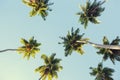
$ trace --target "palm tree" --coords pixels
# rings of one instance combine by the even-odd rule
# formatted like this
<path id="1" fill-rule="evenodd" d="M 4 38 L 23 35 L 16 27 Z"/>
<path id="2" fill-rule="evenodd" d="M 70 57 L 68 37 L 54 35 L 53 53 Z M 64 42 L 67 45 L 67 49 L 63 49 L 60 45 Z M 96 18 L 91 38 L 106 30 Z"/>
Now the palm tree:
<path id="1" fill-rule="evenodd" d="M 103 56 L 103 60 L 106 61 L 109 57 L 110 59 L 113 63 L 114 64 L 115 64 L 115 60 L 120 61 L 120 50 L 109 49 L 101 48 L 97 48 L 100 50 L 96 53 L 104 55 Z M 115 39 L 110 43 L 108 39 L 106 39 L 108 38 L 104 36 L 103 40 L 103 44 L 106 45 L 119 45 L 120 40 L 119 37 L 115 37 L 117 38 Z"/>
<path id="2" fill-rule="evenodd" d="M 106 67 L 103 68 L 103 67 L 102 63 L 99 63 L 97 68 L 90 67 L 90 69 L 93 71 L 89 73 L 91 74 L 89 75 L 96 76 L 95 80 L 115 80 L 111 77 L 112 75 L 112 74 L 114 71 L 114 69 Z"/>
<path id="3" fill-rule="evenodd" d="M 99 24 L 101 22 L 96 18 L 101 15 L 101 14 L 104 10 L 106 8 L 102 8 L 101 5 L 107 1 L 105 0 L 103 2 L 99 1 L 97 3 L 97 0 L 94 0 L 94 2 L 92 4 L 90 0 L 89 0 L 87 1 L 85 6 L 80 6 L 82 10 L 82 12 L 79 12 L 76 14 L 80 16 L 79 21 L 80 21 L 83 26 L 84 24 L 84 28 L 86 28 L 88 24 L 89 21 L 95 24 Z"/>
<path id="4" fill-rule="evenodd" d="M 47 80 L 52 80 L 52 78 L 58 78 L 58 76 L 57 72 L 61 70 L 62 68 L 62 66 L 60 64 L 61 59 L 55 58 L 56 53 L 55 55 L 55 53 L 53 54 L 49 57 L 44 54 L 40 57 L 44 60 L 44 62 L 45 64 L 35 69 L 35 71 L 40 73 L 41 76 L 39 80 L 44 80 L 49 79 Z"/>
<path id="5" fill-rule="evenodd" d="M 1 50 L 0 52 L 12 51 L 16 51 L 21 54 L 21 52 L 24 56 L 25 58 L 26 56 L 28 60 L 30 57 L 30 56 L 35 57 L 35 54 L 39 52 L 41 50 L 38 48 L 41 44 L 42 43 L 37 43 L 37 41 L 33 39 L 35 38 L 33 37 L 29 39 L 29 41 L 26 40 L 22 38 L 21 41 L 21 43 L 24 45 L 22 46 L 17 49 L 9 49 Z"/>
<path id="6" fill-rule="evenodd" d="M 65 56 L 71 55 L 73 51 L 77 51 L 78 53 L 83 54 L 84 52 L 82 48 L 83 45 L 88 43 L 97 48 L 114 49 L 112 50 L 120 50 L 120 46 L 119 45 L 115 45 L 111 44 L 109 45 L 105 44 L 105 45 L 93 43 L 94 42 L 90 42 L 88 38 L 82 38 L 84 35 L 84 33 L 80 35 L 79 32 L 80 31 L 78 27 L 74 32 L 73 27 L 71 30 L 71 34 L 68 30 L 68 33 L 66 37 L 60 37 L 63 41 L 64 42 L 58 44 L 63 44 L 63 47 L 65 47 L 64 51 L 65 49 Z"/>
<path id="7" fill-rule="evenodd" d="M 83 54 L 84 52 L 82 48 L 82 47 L 85 43 L 76 42 L 81 40 L 88 41 L 88 39 L 86 38 L 82 39 L 82 38 L 84 34 L 84 33 L 80 35 L 79 34 L 80 31 L 78 27 L 75 31 L 74 31 L 73 27 L 71 30 L 71 34 L 68 30 L 68 33 L 66 37 L 59 37 L 63 40 L 65 40 L 61 43 L 58 44 L 63 44 L 63 47 L 65 47 L 64 51 L 65 49 L 65 56 L 71 55 L 73 51 L 77 51 L 78 53 Z"/>
<path id="8" fill-rule="evenodd" d="M 36 14 L 41 15 L 41 16 L 45 21 L 46 19 L 46 18 L 48 15 L 48 11 L 52 11 L 53 10 L 48 7 L 51 5 L 53 5 L 53 3 L 49 3 L 49 0 L 22 0 L 24 4 L 28 5 L 28 6 L 32 7 L 32 11 L 31 9 L 30 14 L 31 17 L 36 15 L 38 15 Z"/>
<path id="9" fill-rule="evenodd" d="M 42 43 L 37 43 L 37 40 L 34 40 L 34 37 L 33 37 L 29 39 L 29 41 L 26 40 L 22 38 L 21 41 L 21 43 L 24 45 L 18 48 L 18 52 L 23 54 L 25 58 L 26 56 L 28 60 L 30 57 L 30 56 L 35 57 L 36 53 L 37 53 L 41 50 L 38 48 L 41 44 Z"/>

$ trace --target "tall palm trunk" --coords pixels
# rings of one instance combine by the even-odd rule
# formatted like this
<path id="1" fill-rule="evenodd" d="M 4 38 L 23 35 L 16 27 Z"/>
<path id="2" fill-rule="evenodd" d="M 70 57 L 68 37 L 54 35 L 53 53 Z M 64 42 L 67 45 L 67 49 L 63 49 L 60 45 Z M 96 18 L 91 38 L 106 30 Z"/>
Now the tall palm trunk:
<path id="1" fill-rule="evenodd" d="M 48 69 L 50 68 L 46 68 L 45 72 L 44 73 L 39 79 L 40 80 L 47 74 L 48 74 Z"/>
<path id="2" fill-rule="evenodd" d="M 90 44 L 95 47 L 100 48 L 112 49 L 116 50 L 120 50 L 120 45 L 106 45 L 98 44 L 90 42 L 87 42 Z"/>
<path id="3" fill-rule="evenodd" d="M 46 72 L 38 79 L 41 80 L 42 80 L 43 77 L 47 75 L 46 74 L 49 72 L 46 73 Z"/>
<path id="4" fill-rule="evenodd" d="M 17 51 L 19 49 L 3 49 L 5 50 L 0 50 L 0 54 L 1 52 L 12 51 Z"/>
<path id="5" fill-rule="evenodd" d="M 112 49 L 116 50 L 120 50 L 120 45 L 107 45 L 97 44 L 92 42 L 86 41 L 78 41 L 76 42 L 83 43 L 88 43 L 95 47 L 99 48 Z"/>
<path id="6" fill-rule="evenodd" d="M 45 74 L 44 74 L 38 79 L 41 80 L 42 79 Z"/>

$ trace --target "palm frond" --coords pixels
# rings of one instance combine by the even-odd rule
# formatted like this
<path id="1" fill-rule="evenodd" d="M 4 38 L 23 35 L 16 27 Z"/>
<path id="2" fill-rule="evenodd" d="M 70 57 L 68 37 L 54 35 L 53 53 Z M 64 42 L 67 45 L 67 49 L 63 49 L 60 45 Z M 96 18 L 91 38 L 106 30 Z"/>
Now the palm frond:
<path id="1" fill-rule="evenodd" d="M 49 58 L 44 54 L 42 54 L 41 57 L 44 61 L 45 64 L 48 64 L 49 62 Z"/>
<path id="2" fill-rule="evenodd" d="M 22 0 L 22 2 L 28 6 L 32 7 L 36 7 L 37 5 L 34 3 L 28 2 L 30 1 Z"/>

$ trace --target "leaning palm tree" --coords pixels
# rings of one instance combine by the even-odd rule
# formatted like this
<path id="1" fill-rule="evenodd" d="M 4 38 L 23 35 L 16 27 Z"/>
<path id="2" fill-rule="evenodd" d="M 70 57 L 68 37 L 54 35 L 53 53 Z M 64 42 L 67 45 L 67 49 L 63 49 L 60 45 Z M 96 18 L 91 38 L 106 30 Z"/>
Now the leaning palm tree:
<path id="1" fill-rule="evenodd" d="M 101 45 L 103 44 L 98 44 L 91 42 L 90 42 L 88 38 L 83 38 L 84 34 L 84 33 L 80 35 L 79 32 L 80 31 L 79 28 L 74 31 L 72 27 L 71 32 L 71 34 L 68 30 L 68 33 L 66 37 L 60 37 L 63 41 L 64 42 L 58 44 L 63 44 L 63 47 L 65 47 L 64 51 L 65 49 L 65 56 L 71 55 L 73 51 L 76 51 L 80 53 L 81 54 L 85 53 L 84 52 L 83 48 L 82 50 L 83 45 L 88 43 L 97 48 L 114 49 L 112 50 L 120 50 L 120 46 L 118 45 L 109 44 Z"/>
<path id="2" fill-rule="evenodd" d="M 112 75 L 112 74 L 114 71 L 114 69 L 106 67 L 103 68 L 103 67 L 102 63 L 99 63 L 97 68 L 90 67 L 90 69 L 93 71 L 89 73 L 91 74 L 89 75 L 96 76 L 95 79 L 96 80 L 115 80 L 111 77 Z"/>
<path id="3" fill-rule="evenodd" d="M 109 49 L 101 48 L 97 48 L 100 50 L 96 53 L 104 55 L 103 56 L 103 60 L 106 61 L 109 57 L 110 59 L 113 63 L 114 64 L 115 64 L 115 60 L 120 61 L 120 50 Z M 110 43 L 108 39 L 106 38 L 108 37 L 104 37 L 103 40 L 103 44 L 106 45 L 119 45 L 120 40 L 119 37 L 115 37 L 117 38 L 115 39 Z"/>
<path id="4" fill-rule="evenodd" d="M 44 54 L 40 57 L 44 60 L 44 62 L 45 64 L 35 69 L 35 71 L 40 73 L 41 76 L 39 80 L 47 80 L 45 79 L 52 80 L 54 78 L 58 78 L 58 76 L 57 72 L 61 70 L 62 68 L 62 66 L 60 64 L 61 59 L 55 58 L 55 55 L 57 54 L 53 54 L 49 57 Z"/>
<path id="5" fill-rule="evenodd" d="M 82 10 L 82 12 L 79 12 L 76 14 L 80 16 L 79 21 L 80 21 L 83 26 L 84 24 L 84 28 L 86 28 L 88 24 L 89 21 L 95 24 L 101 23 L 100 22 L 97 18 L 97 17 L 101 15 L 101 14 L 104 10 L 106 8 L 102 8 L 101 5 L 106 2 L 106 0 L 102 1 L 104 2 L 100 1 L 97 2 L 97 0 L 94 0 L 94 2 L 92 4 L 90 0 L 87 1 L 85 6 L 80 6 Z"/>
<path id="6" fill-rule="evenodd" d="M 48 7 L 51 5 L 53 5 L 53 3 L 49 3 L 49 0 L 22 0 L 24 4 L 28 5 L 28 6 L 32 7 L 32 11 L 31 9 L 30 14 L 31 17 L 36 15 L 38 15 L 36 14 L 41 15 L 41 16 L 45 21 L 46 19 L 46 18 L 48 15 L 48 11 L 52 11 L 53 10 Z"/>
<path id="7" fill-rule="evenodd" d="M 26 40 L 22 38 L 21 41 L 21 43 L 24 45 L 16 49 L 10 49 L 0 50 L 0 52 L 13 51 L 17 51 L 19 53 L 24 55 L 24 58 L 25 56 L 28 60 L 30 57 L 30 56 L 35 57 L 35 54 L 39 52 L 41 50 L 38 48 L 41 44 L 42 43 L 37 43 L 37 40 L 34 40 L 34 37 L 33 37 L 29 39 L 29 41 Z"/>

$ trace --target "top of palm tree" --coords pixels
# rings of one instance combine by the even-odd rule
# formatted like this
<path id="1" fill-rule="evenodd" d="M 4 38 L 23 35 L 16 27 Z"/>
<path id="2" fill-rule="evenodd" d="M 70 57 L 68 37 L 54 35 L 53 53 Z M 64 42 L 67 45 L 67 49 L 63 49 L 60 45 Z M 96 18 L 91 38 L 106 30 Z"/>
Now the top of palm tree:
<path id="1" fill-rule="evenodd" d="M 106 0 L 102 1 L 104 2 L 95 0 L 94 1 L 92 4 L 90 0 L 87 0 L 86 5 L 84 6 L 80 6 L 82 10 L 82 12 L 78 12 L 77 15 L 80 15 L 79 22 L 80 20 L 81 24 L 83 24 L 85 29 L 86 29 L 89 21 L 95 24 L 101 23 L 99 22 L 101 21 L 98 21 L 97 17 L 101 15 L 101 14 L 104 10 L 106 8 L 102 8 L 101 6 L 105 1 L 106 3 Z"/>
<path id="2" fill-rule="evenodd" d="M 120 61 L 120 50 L 111 49 L 99 48 L 98 49 L 100 50 L 96 53 L 104 55 L 103 56 L 103 60 L 107 60 L 109 57 L 110 59 L 113 63 L 114 64 L 115 64 L 115 60 Z M 118 36 L 115 38 L 117 39 L 115 39 L 110 43 L 108 39 L 106 39 L 108 38 L 104 36 L 103 40 L 103 44 L 106 45 L 119 45 L 120 40 Z"/>
<path id="3" fill-rule="evenodd" d="M 52 80 L 52 78 L 58 78 L 57 72 L 61 70 L 63 68 L 60 64 L 61 59 L 57 58 L 55 58 L 55 55 L 57 54 L 54 53 L 49 57 L 44 54 L 43 53 L 41 57 L 44 61 L 44 65 L 41 66 L 35 69 L 35 71 L 40 73 L 41 76 L 39 80 L 42 80 L 40 79 L 45 80 L 48 78 L 48 80 Z"/>
<path id="4" fill-rule="evenodd" d="M 74 31 L 73 27 L 71 30 L 71 34 L 68 30 L 68 35 L 67 33 L 66 37 L 60 37 L 63 41 L 63 42 L 59 44 L 63 44 L 63 47 L 65 47 L 64 51 L 65 49 L 65 56 L 71 55 L 73 51 L 77 51 L 78 53 L 83 54 L 84 52 L 82 48 L 82 46 L 86 43 L 82 43 L 82 42 L 81 43 L 77 41 L 82 41 L 84 40 L 85 41 L 89 40 L 86 38 L 83 39 L 82 37 L 84 36 L 84 33 L 80 35 L 79 33 L 80 31 L 78 27 L 75 31 Z"/>
<path id="5" fill-rule="evenodd" d="M 95 76 L 96 76 L 95 80 L 113 80 L 112 76 L 111 78 L 113 71 L 114 73 L 114 69 L 106 67 L 103 68 L 103 67 L 102 63 L 99 63 L 97 68 L 90 67 L 91 70 L 92 68 L 92 72 L 90 72 L 90 75 Z"/>
<path id="6" fill-rule="evenodd" d="M 31 17 L 36 15 L 38 15 L 36 14 L 41 15 L 41 16 L 45 21 L 46 19 L 46 18 L 48 15 L 48 11 L 52 11 L 53 10 L 48 7 L 51 5 L 53 5 L 53 3 L 49 3 L 49 0 L 22 0 L 24 4 L 28 5 L 28 6 L 32 7 L 32 11 L 31 9 L 30 14 Z"/>
<path id="7" fill-rule="evenodd" d="M 30 56 L 35 57 L 35 54 L 39 52 L 40 51 L 39 47 L 41 44 L 42 43 L 37 43 L 37 40 L 34 39 L 34 37 L 30 38 L 28 42 L 27 40 L 22 38 L 21 41 L 21 43 L 24 45 L 18 48 L 18 52 L 23 54 L 25 58 L 26 56 L 28 60 L 30 57 Z"/>

